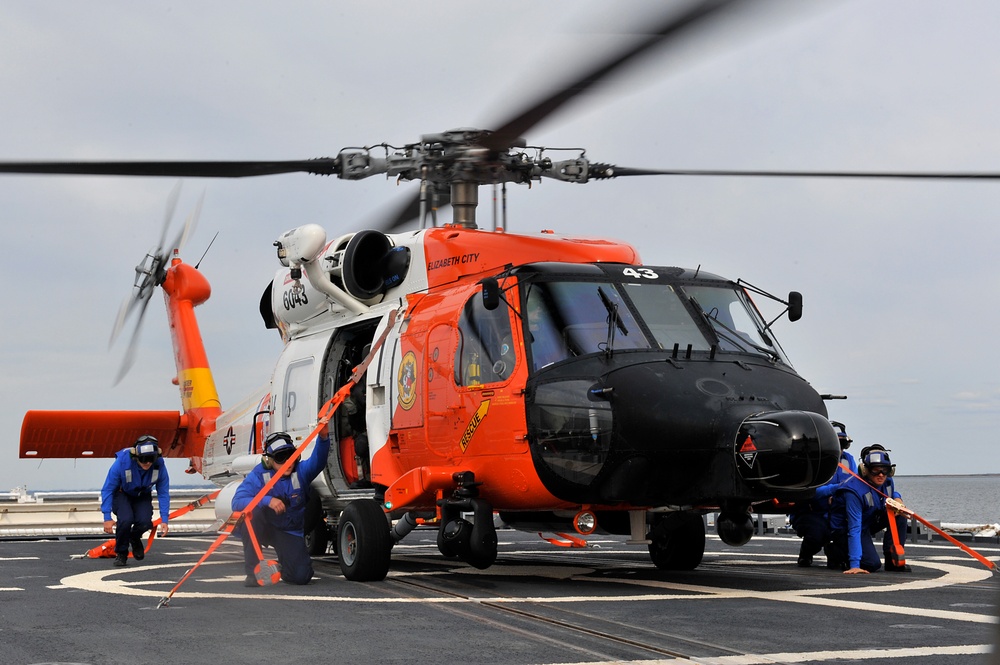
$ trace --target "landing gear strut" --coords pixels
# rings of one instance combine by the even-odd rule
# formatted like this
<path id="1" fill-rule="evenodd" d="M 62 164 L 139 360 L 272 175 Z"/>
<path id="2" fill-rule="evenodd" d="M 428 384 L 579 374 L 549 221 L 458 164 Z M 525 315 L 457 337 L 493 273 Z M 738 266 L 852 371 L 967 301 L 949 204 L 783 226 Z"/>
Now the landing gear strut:
<path id="1" fill-rule="evenodd" d="M 496 560 L 498 543 L 491 506 L 482 499 L 477 498 L 479 483 L 476 483 L 472 472 L 454 473 L 454 478 L 458 486 L 450 498 L 441 500 L 437 503 L 441 508 L 442 518 L 437 540 L 438 548 L 444 556 L 460 558 L 477 569 L 488 569 Z M 461 514 L 473 512 L 473 522 L 464 519 Z"/>

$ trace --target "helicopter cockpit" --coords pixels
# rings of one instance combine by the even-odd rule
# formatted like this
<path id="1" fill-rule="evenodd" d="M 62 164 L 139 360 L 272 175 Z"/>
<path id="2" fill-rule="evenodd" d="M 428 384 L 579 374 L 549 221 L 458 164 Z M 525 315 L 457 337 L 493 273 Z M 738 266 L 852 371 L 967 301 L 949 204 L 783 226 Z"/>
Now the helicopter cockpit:
<path id="1" fill-rule="evenodd" d="M 730 352 L 760 356 L 790 365 L 781 348 L 766 330 L 766 324 L 745 290 L 731 281 L 705 274 L 698 276 L 674 268 L 616 267 L 559 275 L 553 271 L 528 282 L 524 296 L 524 322 L 533 371 L 572 357 L 601 352 L 607 354 L 635 350 L 655 350 L 682 353 L 689 358 L 692 353 Z"/>
<path id="2" fill-rule="evenodd" d="M 720 500 L 721 477 L 729 477 L 725 496 L 751 501 L 822 484 L 835 467 L 831 438 L 825 426 L 826 410 L 820 396 L 794 371 L 743 284 L 700 271 L 619 264 L 538 264 L 525 265 L 512 270 L 520 289 L 523 340 L 529 365 L 526 398 L 529 444 L 539 476 L 555 496 L 580 503 L 627 503 L 655 505 L 696 505 Z M 765 450 L 744 464 L 738 454 L 748 435 L 761 442 L 772 433 Z M 711 470 L 697 477 L 685 471 L 694 467 Z"/>

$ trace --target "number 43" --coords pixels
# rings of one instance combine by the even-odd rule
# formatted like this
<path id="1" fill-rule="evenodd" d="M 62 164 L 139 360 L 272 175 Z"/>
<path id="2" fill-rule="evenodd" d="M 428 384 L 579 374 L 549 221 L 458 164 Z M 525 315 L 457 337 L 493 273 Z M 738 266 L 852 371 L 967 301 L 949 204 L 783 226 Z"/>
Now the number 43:
<path id="1" fill-rule="evenodd" d="M 648 268 L 637 268 L 629 267 L 623 269 L 623 274 L 628 277 L 637 278 L 654 279 L 658 278 L 658 274 L 654 271 Z"/>

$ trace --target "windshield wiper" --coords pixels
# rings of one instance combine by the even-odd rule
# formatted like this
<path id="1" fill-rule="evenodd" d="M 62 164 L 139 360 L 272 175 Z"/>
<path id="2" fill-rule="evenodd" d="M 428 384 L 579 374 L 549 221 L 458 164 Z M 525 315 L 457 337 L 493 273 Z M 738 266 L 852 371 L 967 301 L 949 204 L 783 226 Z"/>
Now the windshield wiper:
<path id="1" fill-rule="evenodd" d="M 614 347 L 614 339 L 616 327 L 625 337 L 629 334 L 625 325 L 618 312 L 618 305 L 612 302 L 602 287 L 598 286 L 598 293 L 603 305 L 608 313 L 608 327 L 607 342 L 605 350 L 606 355 L 610 357 L 613 353 Z"/>
<path id="2" fill-rule="evenodd" d="M 780 360 L 778 353 L 772 349 L 760 346 L 752 342 L 736 331 L 730 328 L 716 317 L 702 308 L 695 298 L 691 297 L 696 309 L 701 312 L 719 338 L 728 341 L 742 351 L 748 351 L 748 346 L 767 355 L 775 360 Z"/>

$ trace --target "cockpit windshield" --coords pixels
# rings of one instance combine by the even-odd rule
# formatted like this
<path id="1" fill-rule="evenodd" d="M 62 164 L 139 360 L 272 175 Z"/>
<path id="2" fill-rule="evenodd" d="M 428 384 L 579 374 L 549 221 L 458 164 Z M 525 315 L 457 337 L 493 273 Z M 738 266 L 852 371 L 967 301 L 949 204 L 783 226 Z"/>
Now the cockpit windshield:
<path id="1" fill-rule="evenodd" d="M 633 282 L 552 280 L 530 282 L 526 288 L 524 316 L 533 369 L 537 369 L 568 358 L 600 352 L 607 353 L 640 349 L 709 352 L 714 344 L 719 352 L 749 353 L 786 362 L 779 348 L 763 330 L 764 324 L 746 293 L 731 282 L 702 283 L 654 281 Z"/>
<path id="2" fill-rule="evenodd" d="M 719 340 L 721 351 L 758 352 L 777 358 L 781 358 L 777 349 L 772 346 L 767 335 L 761 332 L 762 327 L 744 292 L 731 289 L 703 286 L 687 286 L 683 289 L 692 297 L 710 322 Z"/>

